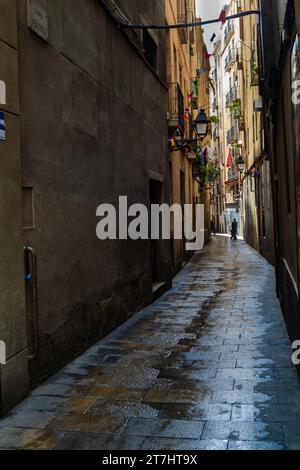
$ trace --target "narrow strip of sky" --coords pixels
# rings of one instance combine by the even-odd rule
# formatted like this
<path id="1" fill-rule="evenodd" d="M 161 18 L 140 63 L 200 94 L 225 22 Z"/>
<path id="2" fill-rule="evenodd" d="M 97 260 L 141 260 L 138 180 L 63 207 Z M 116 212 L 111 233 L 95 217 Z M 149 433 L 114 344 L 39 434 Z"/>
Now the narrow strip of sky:
<path id="1" fill-rule="evenodd" d="M 226 2 L 225 0 L 196 0 L 197 16 L 203 20 L 207 20 L 215 18 L 218 18 L 220 14 L 222 9 Z M 204 36 L 209 52 L 211 53 L 213 49 L 212 44 L 210 40 L 214 33 L 218 36 L 220 30 L 221 24 L 214 24 L 210 25 L 203 26 L 204 32 Z"/>

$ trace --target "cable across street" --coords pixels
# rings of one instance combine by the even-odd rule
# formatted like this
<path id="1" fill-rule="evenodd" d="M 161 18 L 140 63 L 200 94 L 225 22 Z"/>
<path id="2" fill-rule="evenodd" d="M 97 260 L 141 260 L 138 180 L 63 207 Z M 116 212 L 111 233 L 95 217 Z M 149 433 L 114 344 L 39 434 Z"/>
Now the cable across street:
<path id="1" fill-rule="evenodd" d="M 193 27 L 198 27 L 216 23 L 222 22 L 220 18 L 210 20 L 190 22 L 191 23 L 183 23 L 168 25 L 167 24 L 163 25 L 151 24 L 147 25 L 143 24 L 133 24 L 128 21 L 119 20 L 116 15 L 126 18 L 125 17 L 120 11 L 116 4 L 114 4 L 113 8 L 110 8 L 106 0 L 102 0 L 102 3 L 108 12 L 114 19 L 119 26 L 125 29 L 146 30 L 165 30 L 186 28 Z M 226 17 L 225 21 L 229 21 L 235 19 L 252 15 L 260 15 L 260 10 L 252 10 L 248 11 L 242 12 L 235 14 Z"/>

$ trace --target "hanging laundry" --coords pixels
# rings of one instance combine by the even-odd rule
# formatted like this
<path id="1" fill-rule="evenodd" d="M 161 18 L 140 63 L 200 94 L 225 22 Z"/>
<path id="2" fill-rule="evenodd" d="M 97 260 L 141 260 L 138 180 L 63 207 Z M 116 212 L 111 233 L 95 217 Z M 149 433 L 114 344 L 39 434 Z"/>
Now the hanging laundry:
<path id="1" fill-rule="evenodd" d="M 226 163 L 227 168 L 232 168 L 233 164 L 233 159 L 232 150 L 230 146 L 229 149 L 227 161 L 227 165 Z"/>

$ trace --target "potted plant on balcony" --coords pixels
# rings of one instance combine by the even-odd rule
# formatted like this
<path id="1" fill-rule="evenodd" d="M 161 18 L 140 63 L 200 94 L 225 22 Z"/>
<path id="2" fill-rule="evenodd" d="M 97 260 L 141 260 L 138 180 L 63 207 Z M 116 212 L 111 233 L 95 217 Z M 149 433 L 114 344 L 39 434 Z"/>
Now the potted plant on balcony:
<path id="1" fill-rule="evenodd" d="M 234 118 L 237 119 L 240 117 L 241 113 L 241 105 L 239 101 L 235 101 L 230 104 L 230 111 Z"/>

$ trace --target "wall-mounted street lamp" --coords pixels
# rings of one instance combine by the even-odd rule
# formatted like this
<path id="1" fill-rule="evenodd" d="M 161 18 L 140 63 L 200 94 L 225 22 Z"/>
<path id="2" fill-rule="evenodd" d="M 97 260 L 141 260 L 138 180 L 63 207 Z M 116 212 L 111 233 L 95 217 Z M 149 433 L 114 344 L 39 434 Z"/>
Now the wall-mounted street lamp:
<path id="1" fill-rule="evenodd" d="M 243 173 L 245 171 L 246 163 L 245 159 L 241 156 L 239 156 L 236 163 L 237 163 L 238 168 L 241 173 Z"/>
<path id="2" fill-rule="evenodd" d="M 211 122 L 207 117 L 207 116 L 204 109 L 200 109 L 199 112 L 198 116 L 194 122 L 194 127 L 196 132 L 198 136 L 201 140 L 205 138 L 206 137 L 208 133 L 208 129 Z"/>
<path id="3" fill-rule="evenodd" d="M 203 140 L 207 135 L 211 122 L 208 118 L 204 110 L 205 109 L 200 109 L 197 118 L 193 121 L 193 125 L 195 133 L 196 133 L 197 137 L 192 139 L 185 139 L 182 135 L 176 136 L 176 139 L 178 146 L 178 148 L 174 150 L 180 149 L 188 145 L 195 150 L 199 147 L 198 142 Z"/>

